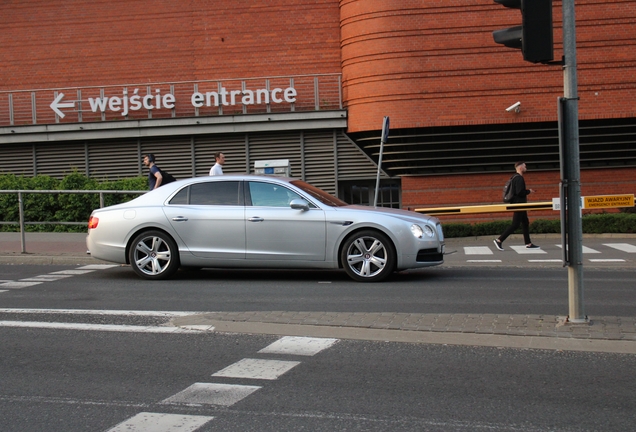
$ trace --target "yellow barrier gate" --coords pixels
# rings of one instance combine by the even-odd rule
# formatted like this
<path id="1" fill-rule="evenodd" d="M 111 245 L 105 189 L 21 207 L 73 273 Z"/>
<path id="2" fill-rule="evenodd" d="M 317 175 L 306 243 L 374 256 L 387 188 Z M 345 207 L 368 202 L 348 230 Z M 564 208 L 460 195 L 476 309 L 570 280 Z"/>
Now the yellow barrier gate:
<path id="1" fill-rule="evenodd" d="M 552 202 L 541 202 L 517 204 L 502 204 L 450 207 L 428 208 L 420 208 L 414 209 L 415 212 L 433 215 L 446 215 L 469 214 L 522 211 L 545 210 L 559 210 L 558 206 L 559 198 L 555 198 Z M 583 209 L 630 207 L 634 207 L 634 194 L 628 194 L 624 195 L 615 195 L 599 196 L 581 197 Z"/>

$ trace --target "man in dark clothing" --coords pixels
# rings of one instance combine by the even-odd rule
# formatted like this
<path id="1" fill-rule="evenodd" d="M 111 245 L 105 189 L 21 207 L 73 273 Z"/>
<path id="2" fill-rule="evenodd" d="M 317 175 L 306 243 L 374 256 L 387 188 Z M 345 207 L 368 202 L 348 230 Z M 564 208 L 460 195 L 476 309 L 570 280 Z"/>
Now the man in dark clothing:
<path id="1" fill-rule="evenodd" d="M 149 170 L 148 178 L 149 184 L 149 190 L 155 189 L 161 186 L 163 179 L 162 175 L 159 169 L 155 164 L 155 158 L 154 154 L 148 154 L 144 156 L 143 161 L 144 165 L 148 166 Z"/>
<path id="2" fill-rule="evenodd" d="M 526 248 L 531 249 L 535 249 L 540 248 L 531 242 L 529 232 L 529 220 L 526 211 L 515 211 L 513 215 L 512 223 L 498 238 L 494 240 L 494 244 L 500 251 L 504 251 L 503 243 L 509 235 L 516 231 L 521 225 L 522 229 Z M 525 181 L 523 176 L 527 170 L 525 162 L 517 162 L 515 165 L 516 173 L 512 179 L 511 188 L 514 193 L 510 204 L 527 203 L 527 196 L 531 193 L 536 192 L 532 189 L 526 189 Z"/>

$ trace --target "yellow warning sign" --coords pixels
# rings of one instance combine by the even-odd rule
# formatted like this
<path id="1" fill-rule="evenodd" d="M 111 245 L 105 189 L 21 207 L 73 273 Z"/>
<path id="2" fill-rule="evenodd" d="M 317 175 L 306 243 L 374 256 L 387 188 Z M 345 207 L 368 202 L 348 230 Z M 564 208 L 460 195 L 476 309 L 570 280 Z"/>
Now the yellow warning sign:
<path id="1" fill-rule="evenodd" d="M 618 195 L 596 196 L 583 197 L 584 203 L 584 208 L 588 209 L 597 208 L 625 207 L 634 207 L 634 194 L 627 194 L 625 195 Z"/>

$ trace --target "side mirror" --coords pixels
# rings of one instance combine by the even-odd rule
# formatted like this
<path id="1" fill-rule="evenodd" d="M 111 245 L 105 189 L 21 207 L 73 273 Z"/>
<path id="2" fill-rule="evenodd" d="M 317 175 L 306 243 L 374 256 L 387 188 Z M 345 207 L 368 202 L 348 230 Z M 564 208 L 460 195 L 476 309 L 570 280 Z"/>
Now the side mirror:
<path id="1" fill-rule="evenodd" d="M 290 203 L 290 207 L 293 209 L 297 210 L 308 211 L 309 209 L 309 203 L 306 201 L 302 199 L 296 198 L 298 199 L 293 199 Z"/>

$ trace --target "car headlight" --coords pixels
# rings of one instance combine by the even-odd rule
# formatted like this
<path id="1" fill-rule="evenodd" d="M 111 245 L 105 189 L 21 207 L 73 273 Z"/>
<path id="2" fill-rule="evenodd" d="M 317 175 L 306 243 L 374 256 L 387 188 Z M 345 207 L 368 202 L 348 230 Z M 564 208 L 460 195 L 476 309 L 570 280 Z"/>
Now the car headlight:
<path id="1" fill-rule="evenodd" d="M 422 229 L 419 225 L 413 224 L 410 228 L 413 235 L 417 238 L 421 238 L 423 234 L 423 230 Z"/>
<path id="2" fill-rule="evenodd" d="M 427 237 L 432 238 L 436 237 L 435 236 L 435 232 L 434 229 L 430 226 L 429 225 L 425 225 L 424 228 L 424 233 Z"/>
<path id="3" fill-rule="evenodd" d="M 435 234 L 433 229 L 428 225 L 424 225 L 424 229 L 420 225 L 414 224 L 410 226 L 410 228 L 413 235 L 417 238 L 421 238 L 424 236 L 431 238 L 434 238 Z"/>

